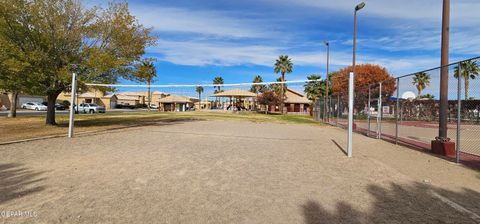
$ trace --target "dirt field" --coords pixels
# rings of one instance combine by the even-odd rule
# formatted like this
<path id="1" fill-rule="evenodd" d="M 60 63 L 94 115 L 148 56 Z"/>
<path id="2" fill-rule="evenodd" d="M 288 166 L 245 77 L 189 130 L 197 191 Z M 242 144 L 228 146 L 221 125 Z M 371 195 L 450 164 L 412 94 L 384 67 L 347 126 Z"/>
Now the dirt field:
<path id="1" fill-rule="evenodd" d="M 463 167 L 433 156 L 359 135 L 354 136 L 354 158 L 347 158 L 344 153 L 346 136 L 345 131 L 337 128 L 298 124 L 259 123 L 243 121 L 192 121 L 165 122 L 150 126 L 127 129 L 79 137 L 74 139 L 58 138 L 0 146 L 0 223 L 232 223 L 480 223 L 480 172 Z M 23 211 L 34 217 L 4 217 L 12 211 Z"/>

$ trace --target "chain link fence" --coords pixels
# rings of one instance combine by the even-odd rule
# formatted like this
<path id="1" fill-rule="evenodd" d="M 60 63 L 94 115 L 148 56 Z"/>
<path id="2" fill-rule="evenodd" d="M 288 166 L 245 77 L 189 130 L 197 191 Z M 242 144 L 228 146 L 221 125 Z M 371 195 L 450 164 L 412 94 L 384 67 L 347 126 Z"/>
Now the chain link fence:
<path id="1" fill-rule="evenodd" d="M 370 137 L 384 140 L 422 150 L 431 150 L 431 141 L 439 135 L 440 78 L 440 67 L 405 75 L 364 86 L 356 86 L 354 96 L 354 131 Z M 448 111 L 447 134 L 451 141 L 455 143 L 457 148 L 460 152 L 457 157 L 460 162 L 480 166 L 480 56 L 448 65 Z M 325 122 L 339 127 L 346 128 L 348 123 L 348 96 L 341 93 L 333 93 L 328 99 L 322 98 L 315 102 L 314 113 L 314 118 L 319 121 Z"/>

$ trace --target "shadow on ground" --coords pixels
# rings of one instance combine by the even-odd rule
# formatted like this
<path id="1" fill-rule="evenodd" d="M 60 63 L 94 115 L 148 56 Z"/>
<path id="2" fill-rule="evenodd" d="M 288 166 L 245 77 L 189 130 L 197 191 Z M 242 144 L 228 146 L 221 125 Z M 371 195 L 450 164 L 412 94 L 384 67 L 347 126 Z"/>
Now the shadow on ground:
<path id="1" fill-rule="evenodd" d="M 36 172 L 23 166 L 22 164 L 10 163 L 8 164 L 0 164 L 0 204 L 4 203 L 13 199 L 17 199 L 28 195 L 33 193 L 40 192 L 46 188 L 43 186 L 38 186 L 38 183 L 44 180 L 46 178 L 39 178 L 39 175 L 44 172 Z"/>
<path id="2" fill-rule="evenodd" d="M 97 127 L 116 126 L 123 126 L 127 127 L 134 126 L 146 126 L 161 125 L 176 124 L 195 121 L 199 121 L 201 119 L 185 118 L 180 117 L 178 118 L 173 118 L 151 117 L 108 117 L 104 118 L 100 117 L 95 119 L 84 119 L 86 120 L 79 119 L 75 121 L 75 127 L 94 127 L 99 126 Z M 68 127 L 68 122 L 62 123 L 57 126 L 61 127 Z"/>
<path id="3" fill-rule="evenodd" d="M 385 188 L 374 185 L 370 185 L 367 190 L 375 200 L 366 213 L 357 209 L 352 205 L 347 202 L 340 202 L 332 209 L 328 209 L 324 207 L 317 201 L 307 201 L 302 207 L 304 218 L 306 224 L 335 223 L 350 223 L 354 224 L 365 223 L 480 223 L 480 218 L 477 214 L 480 210 L 480 193 L 465 188 L 462 192 L 455 192 L 433 187 L 421 183 L 417 183 L 407 187 L 392 183 L 390 188 Z M 467 210 L 459 211 L 464 208 Z"/>
<path id="4" fill-rule="evenodd" d="M 337 142 L 333 139 L 330 140 L 346 155 L 348 155 L 347 151 L 341 146 L 337 143 L 339 142 Z"/>

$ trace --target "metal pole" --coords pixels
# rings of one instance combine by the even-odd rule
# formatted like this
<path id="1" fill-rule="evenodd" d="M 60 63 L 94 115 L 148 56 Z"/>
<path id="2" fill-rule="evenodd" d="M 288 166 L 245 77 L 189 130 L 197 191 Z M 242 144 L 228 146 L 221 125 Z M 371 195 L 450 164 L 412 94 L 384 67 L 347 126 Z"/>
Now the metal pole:
<path id="1" fill-rule="evenodd" d="M 340 115 L 340 95 L 338 95 L 337 98 L 337 112 L 336 125 L 338 128 L 338 123 Z"/>
<path id="2" fill-rule="evenodd" d="M 462 71 L 461 70 L 461 63 L 458 64 L 458 69 L 457 88 L 457 120 L 456 147 L 456 163 L 459 163 L 460 161 L 460 140 L 461 118 L 461 78 L 462 76 L 460 75 Z"/>
<path id="3" fill-rule="evenodd" d="M 329 102 L 328 115 L 328 122 L 330 125 L 330 120 L 329 118 L 334 116 L 332 114 L 331 116 L 332 106 L 332 99 L 330 95 L 328 101 Z"/>
<path id="4" fill-rule="evenodd" d="M 382 84 L 380 81 L 379 86 L 379 90 L 378 105 L 377 122 L 377 139 L 381 139 L 381 124 L 382 106 Z"/>
<path id="5" fill-rule="evenodd" d="M 370 109 L 371 105 L 371 88 L 369 84 L 368 89 L 368 102 L 367 117 L 368 125 L 367 132 L 367 136 L 370 136 L 371 120 L 371 113 Z"/>
<path id="6" fill-rule="evenodd" d="M 399 95 L 400 89 L 399 91 L 400 84 L 400 80 L 401 79 L 397 78 L 396 83 L 397 87 L 396 100 L 395 117 L 396 122 L 395 125 L 395 144 L 398 144 L 399 122 L 399 112 L 400 108 L 399 103 Z"/>
<path id="7" fill-rule="evenodd" d="M 71 95 L 71 99 L 69 115 L 69 125 L 68 134 L 68 138 L 73 138 L 74 134 L 73 130 L 74 128 L 74 109 L 77 84 L 77 80 L 76 73 L 73 73 L 72 76 L 72 84 Z M 78 105 L 77 106 L 78 108 Z"/>
<path id="8" fill-rule="evenodd" d="M 349 79 L 349 99 L 348 97 L 349 106 L 348 111 L 349 109 L 348 116 L 348 136 L 347 155 L 348 157 L 352 157 L 352 145 L 353 125 L 353 107 L 354 79 L 354 73 L 352 72 L 350 72 Z"/>
<path id="9" fill-rule="evenodd" d="M 328 77 L 329 69 L 329 42 L 325 42 L 325 43 L 327 47 L 327 57 L 326 74 L 326 81 L 325 98 L 327 102 L 326 103 L 326 113 L 327 115 L 326 120 L 329 124 L 329 107 L 328 109 L 329 103 L 328 104 L 329 100 L 329 75 Z"/>
<path id="10" fill-rule="evenodd" d="M 356 17 L 357 11 L 355 8 L 354 13 L 354 19 L 353 42 L 353 54 L 352 67 L 352 71 L 355 75 L 356 56 Z"/>
<path id="11" fill-rule="evenodd" d="M 450 9 L 450 0 L 443 0 L 442 26 L 441 55 L 441 64 L 440 89 L 440 95 L 439 128 L 439 137 L 443 139 L 447 139 L 447 127 L 448 105 L 448 67 L 447 67 L 449 60 L 449 43 Z"/>

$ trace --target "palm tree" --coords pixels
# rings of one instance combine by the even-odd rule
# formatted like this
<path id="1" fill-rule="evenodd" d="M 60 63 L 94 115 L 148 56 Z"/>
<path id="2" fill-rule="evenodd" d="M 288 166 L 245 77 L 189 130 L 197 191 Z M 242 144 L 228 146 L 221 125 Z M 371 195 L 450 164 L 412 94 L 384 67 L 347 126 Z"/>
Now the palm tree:
<path id="1" fill-rule="evenodd" d="M 464 79 L 465 91 L 465 99 L 468 99 L 469 92 L 469 81 L 470 79 L 474 79 L 479 75 L 480 71 L 479 65 L 475 62 L 477 61 L 470 60 L 470 61 L 461 62 L 460 64 L 461 68 L 461 72 L 460 76 Z M 458 79 L 459 75 L 459 69 L 457 65 L 454 72 L 454 77 Z"/>
<path id="2" fill-rule="evenodd" d="M 222 77 L 218 76 L 213 79 L 213 84 L 215 85 L 214 88 L 214 93 L 217 93 L 222 92 L 221 88 L 224 83 L 224 79 Z M 215 107 L 217 107 L 218 102 L 218 98 L 216 98 L 215 103 Z"/>
<path id="3" fill-rule="evenodd" d="M 258 94 L 263 92 L 264 90 L 265 92 L 266 86 L 264 85 L 252 85 L 251 89 L 249 90 L 252 92 L 257 94 L 258 96 Z M 252 83 L 263 83 L 263 79 L 260 75 L 256 75 L 253 80 Z"/>
<path id="4" fill-rule="evenodd" d="M 419 72 L 414 75 L 412 83 L 414 86 L 415 84 L 418 91 L 418 97 L 422 96 L 421 95 L 421 92 L 428 86 L 430 85 L 430 79 L 431 79 L 430 75 L 424 72 Z"/>
<path id="5" fill-rule="evenodd" d="M 262 84 L 263 85 L 256 84 L 258 85 L 252 85 L 250 91 L 256 94 L 257 95 L 254 102 L 254 107 L 256 110 L 256 101 L 258 97 L 259 93 L 263 93 L 265 91 L 266 87 L 266 86 Z M 253 80 L 252 82 L 255 83 L 263 83 L 263 79 L 260 75 L 256 75 Z"/>
<path id="6" fill-rule="evenodd" d="M 147 107 L 150 112 L 151 96 L 151 84 L 156 76 L 156 70 L 154 65 L 152 61 L 152 59 L 144 59 L 137 67 L 137 77 L 142 81 L 146 81 L 148 86 L 148 91 L 147 95 L 148 101 Z"/>
<path id="7" fill-rule="evenodd" d="M 304 93 L 306 94 L 307 98 L 314 101 L 318 99 L 319 97 L 324 95 L 325 93 L 325 81 L 321 80 L 322 81 L 314 81 L 306 82 L 304 86 Z M 311 75 L 306 78 L 309 80 L 320 80 L 321 77 L 318 75 Z"/>
<path id="8" fill-rule="evenodd" d="M 198 92 L 199 98 L 199 111 L 201 108 L 201 93 L 204 92 L 204 88 L 201 86 L 197 86 L 196 89 L 197 94 Z"/>
<path id="9" fill-rule="evenodd" d="M 293 70 L 293 64 L 290 58 L 286 55 L 281 55 L 276 61 L 274 69 L 275 74 L 276 73 L 281 73 L 281 81 L 285 83 L 285 73 L 291 73 Z M 284 112 L 285 88 L 284 83 L 282 83 L 281 94 L 281 99 L 280 110 L 283 115 Z"/>

